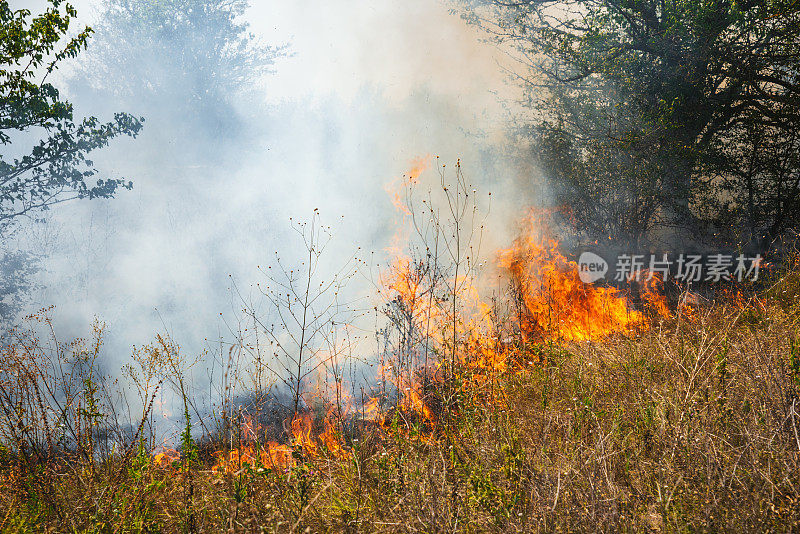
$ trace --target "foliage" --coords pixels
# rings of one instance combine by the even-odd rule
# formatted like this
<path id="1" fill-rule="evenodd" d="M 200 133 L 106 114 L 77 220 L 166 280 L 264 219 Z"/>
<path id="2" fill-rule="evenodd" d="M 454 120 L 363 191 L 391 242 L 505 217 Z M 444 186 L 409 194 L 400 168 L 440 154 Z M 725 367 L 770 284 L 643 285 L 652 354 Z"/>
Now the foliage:
<path id="1" fill-rule="evenodd" d="M 38 260 L 36 256 L 25 252 L 7 250 L 9 251 L 0 251 L 0 333 L 12 326 L 11 322 L 20 312 L 24 302 L 24 296 L 30 292 L 33 287 L 31 276 L 36 271 Z"/>
<path id="2" fill-rule="evenodd" d="M 110 123 L 100 123 L 94 116 L 75 122 L 71 104 L 61 98 L 59 92 L 47 79 L 65 59 L 76 57 L 86 46 L 92 30 L 87 27 L 71 39 L 67 37 L 71 21 L 77 13 L 69 3 L 62 7 L 62 0 L 50 0 L 44 13 L 33 17 L 28 9 L 12 10 L 7 0 L 0 1 L 0 145 L 13 148 L 21 155 L 12 159 L 0 156 L 0 232 L 7 231 L 9 225 L 19 216 L 27 216 L 61 202 L 77 198 L 111 198 L 120 187 L 131 188 L 131 183 L 120 178 L 102 178 L 92 184 L 88 181 L 98 173 L 88 155 L 93 150 L 106 146 L 114 138 L 120 135 L 137 136 L 143 121 L 119 112 Z M 19 138 L 41 131 L 46 137 L 38 142 L 28 154 L 17 149 Z"/>
<path id="3" fill-rule="evenodd" d="M 633 242 L 662 223 L 726 239 L 771 240 L 799 223 L 800 165 L 797 156 L 797 126 L 800 113 L 800 87 L 796 84 L 800 51 L 800 5 L 791 1 L 591 0 L 503 2 L 466 0 L 466 16 L 500 41 L 513 44 L 523 67 L 516 78 L 526 89 L 527 104 L 533 111 L 526 134 L 533 139 L 535 157 L 555 181 L 560 199 L 580 215 L 577 225 L 593 239 L 610 235 L 623 242 Z"/>

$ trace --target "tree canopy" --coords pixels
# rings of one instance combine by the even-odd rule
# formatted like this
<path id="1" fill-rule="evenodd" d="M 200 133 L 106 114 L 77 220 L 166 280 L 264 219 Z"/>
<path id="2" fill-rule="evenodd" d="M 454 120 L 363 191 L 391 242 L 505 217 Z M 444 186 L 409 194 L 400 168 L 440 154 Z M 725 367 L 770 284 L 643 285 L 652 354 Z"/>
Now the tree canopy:
<path id="1" fill-rule="evenodd" d="M 562 1 L 540 0 L 514 1 L 469 1 L 465 15 L 499 40 L 515 45 L 522 67 L 514 76 L 526 88 L 527 103 L 534 112 L 528 124 L 537 159 L 554 180 L 560 200 L 582 214 L 579 227 L 593 238 L 608 235 L 626 241 L 636 241 L 656 227 L 673 226 L 719 240 L 768 241 L 800 223 L 800 166 L 797 131 L 800 117 L 800 4 L 795 0 L 572 0 Z"/>

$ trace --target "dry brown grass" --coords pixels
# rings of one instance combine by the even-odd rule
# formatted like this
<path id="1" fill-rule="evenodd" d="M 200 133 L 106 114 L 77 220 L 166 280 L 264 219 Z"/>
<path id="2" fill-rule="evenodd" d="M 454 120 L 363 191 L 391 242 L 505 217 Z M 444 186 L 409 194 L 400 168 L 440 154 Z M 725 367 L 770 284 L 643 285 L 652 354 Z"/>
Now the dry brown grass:
<path id="1" fill-rule="evenodd" d="M 796 313 L 790 307 L 769 301 L 714 305 L 693 322 L 680 319 L 666 320 L 639 336 L 602 342 L 530 347 L 545 356 L 546 363 L 503 377 L 491 398 L 464 389 L 457 401 L 458 410 L 432 434 L 398 418 L 384 430 L 365 423 L 346 427 L 347 457 L 297 458 L 297 466 L 287 470 L 249 469 L 225 475 L 212 474 L 208 459 L 162 467 L 153 464 L 148 450 L 90 460 L 77 454 L 34 457 L 22 462 L 18 446 L 6 439 L 0 474 L 0 519 L 3 531 L 178 532 L 190 530 L 190 512 L 198 532 L 266 532 L 599 531 L 673 532 L 677 531 L 788 532 L 800 530 L 800 347 Z M 187 481 L 194 485 L 187 502 Z"/>

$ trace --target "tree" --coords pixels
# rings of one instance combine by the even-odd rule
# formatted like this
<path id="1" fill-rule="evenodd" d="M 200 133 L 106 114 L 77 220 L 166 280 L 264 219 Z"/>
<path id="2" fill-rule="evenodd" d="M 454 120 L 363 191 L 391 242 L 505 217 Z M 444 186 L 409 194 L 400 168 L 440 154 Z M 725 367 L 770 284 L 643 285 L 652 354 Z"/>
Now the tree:
<path id="1" fill-rule="evenodd" d="M 97 28 L 97 38 L 89 51 L 90 61 L 80 77 L 94 89 L 112 94 L 118 99 L 160 106 L 159 114 L 165 105 L 182 115 L 182 121 L 191 116 L 217 126 L 231 115 L 230 102 L 261 75 L 271 72 L 275 59 L 284 53 L 285 47 L 262 46 L 248 29 L 250 24 L 241 18 L 249 4 L 249 0 L 105 0 Z"/>
<path id="2" fill-rule="evenodd" d="M 22 155 L 9 159 L 0 154 L 0 234 L 9 229 L 9 225 L 21 216 L 28 216 L 62 202 L 78 198 L 112 198 L 119 188 L 131 188 L 132 183 L 121 178 L 100 178 L 90 184 L 90 179 L 97 175 L 93 162 L 86 157 L 94 150 L 108 145 L 110 140 L 120 135 L 136 136 L 141 129 L 143 120 L 118 112 L 110 123 L 101 123 L 93 116 L 75 123 L 72 104 L 60 98 L 59 91 L 46 80 L 64 59 L 76 57 L 86 46 L 92 30 L 88 27 L 60 46 L 77 11 L 69 4 L 62 5 L 62 0 L 49 0 L 45 12 L 34 17 L 28 9 L 12 10 L 6 0 L 0 0 L 0 146 L 11 148 Z M 37 142 L 27 154 L 17 148 L 15 141 L 26 135 L 42 133 L 45 137 Z"/>
<path id="3" fill-rule="evenodd" d="M 0 335 L 12 326 L 11 321 L 17 317 L 24 304 L 23 296 L 30 293 L 33 288 L 31 276 L 37 269 L 37 258 L 31 254 L 21 251 L 11 251 L 7 252 L 0 250 Z"/>
<path id="4" fill-rule="evenodd" d="M 587 208 L 598 218 L 583 229 L 596 234 L 600 228 L 620 233 L 614 236 L 629 241 L 661 224 L 732 238 L 742 227 L 749 230 L 738 238 L 767 240 L 800 223 L 798 196 L 797 124 L 800 117 L 800 4 L 793 0 L 567 0 L 489 1 L 467 2 L 467 16 L 500 41 L 514 43 L 524 68 L 517 77 L 527 90 L 528 104 L 537 111 L 530 128 L 541 163 L 556 176 L 561 200 Z M 622 217 L 628 228 L 616 229 L 614 221 Z"/>

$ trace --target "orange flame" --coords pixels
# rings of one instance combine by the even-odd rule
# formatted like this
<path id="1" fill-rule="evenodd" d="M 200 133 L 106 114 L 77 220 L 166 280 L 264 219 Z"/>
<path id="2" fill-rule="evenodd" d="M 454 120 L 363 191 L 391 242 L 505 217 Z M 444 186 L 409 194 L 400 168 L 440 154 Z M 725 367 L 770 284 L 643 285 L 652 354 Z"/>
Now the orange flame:
<path id="1" fill-rule="evenodd" d="M 333 411 L 330 410 L 325 420 L 325 431 L 319 435 L 319 440 L 331 455 L 336 458 L 342 458 L 346 456 L 346 452 L 341 443 L 340 434 L 336 425 L 333 420 Z"/>
<path id="2" fill-rule="evenodd" d="M 451 354 L 464 367 L 460 382 L 474 387 L 493 386 L 483 390 L 490 400 L 495 395 L 494 378 L 509 371 L 520 372 L 541 359 L 520 345 L 510 333 L 519 332 L 522 342 L 552 340 L 572 341 L 599 340 L 614 334 L 625 334 L 648 327 L 645 315 L 632 307 L 626 295 L 615 287 L 598 287 L 581 281 L 578 264 L 568 260 L 560 253 L 557 240 L 537 236 L 536 230 L 548 227 L 547 223 L 538 224 L 532 212 L 526 219 L 524 228 L 511 247 L 497 251 L 497 263 L 514 287 L 518 312 L 507 321 L 497 322 L 497 308 L 489 305 L 481 299 L 473 274 L 446 281 L 446 292 L 437 286 L 425 261 L 414 262 L 403 250 L 405 243 L 402 228 L 398 229 L 390 249 L 393 259 L 391 266 L 381 274 L 381 296 L 391 303 L 392 317 L 399 321 L 402 357 L 413 363 L 415 352 L 423 346 L 426 354 Z M 431 428 L 436 426 L 436 413 L 427 402 L 416 371 L 400 369 L 389 377 L 400 394 L 398 408 Z M 649 275 L 639 291 L 647 308 L 665 317 L 670 317 L 660 278 Z M 404 203 L 400 188 L 414 184 L 424 166 L 415 166 L 400 185 L 395 180 L 387 189 L 397 210 L 406 218 L 412 214 Z M 380 399 L 375 397 L 363 406 L 363 415 L 385 429 L 385 415 L 380 412 Z M 454 298 L 458 299 L 458 308 L 450 304 Z"/>
<path id="3" fill-rule="evenodd" d="M 302 450 L 305 455 L 312 458 L 318 456 L 318 448 L 316 443 L 311 434 L 312 430 L 312 422 L 309 414 L 301 414 L 297 413 L 294 417 L 291 423 L 291 427 L 293 438 L 293 446 Z"/>
<path id="4" fill-rule="evenodd" d="M 312 433 L 313 426 L 311 415 L 298 413 L 293 418 L 290 425 L 290 431 L 292 436 L 291 445 L 284 445 L 271 441 L 261 444 L 254 441 L 258 433 L 250 418 L 246 417 L 242 429 L 242 435 L 248 439 L 248 444 L 228 451 L 218 451 L 214 453 L 216 461 L 211 471 L 218 474 L 234 474 L 246 467 L 252 468 L 285 469 L 295 466 L 294 451 L 302 451 L 305 458 L 311 459 L 319 457 L 320 449 Z M 346 457 L 347 451 L 341 442 L 341 436 L 333 420 L 333 410 L 330 410 L 325 421 L 325 431 L 318 436 L 319 440 L 332 457 L 341 458 Z"/>
<path id="5" fill-rule="evenodd" d="M 663 280 L 662 275 L 645 271 L 641 294 L 643 300 L 648 308 L 664 318 L 668 318 L 671 316 L 663 290 Z"/>
<path id="6" fill-rule="evenodd" d="M 597 340 L 616 333 L 626 333 L 645 324 L 643 313 L 630 309 L 626 297 L 613 287 L 597 287 L 581 282 L 577 263 L 567 260 L 558 250 L 558 241 L 551 239 L 535 240 L 532 224 L 525 233 L 516 239 L 512 247 L 498 252 L 499 265 L 507 272 L 516 288 L 522 307 L 519 316 L 519 327 L 524 339 Z"/>
<path id="7" fill-rule="evenodd" d="M 255 418 L 246 413 L 242 415 L 239 438 L 242 443 L 239 447 L 229 451 L 221 450 L 214 452 L 215 462 L 211 470 L 216 474 L 235 474 L 245 468 L 256 469 L 286 469 L 295 465 L 292 447 L 272 441 L 259 442 L 259 435 L 265 435 L 266 431 Z"/>
<path id="8" fill-rule="evenodd" d="M 173 449 L 166 449 L 159 453 L 154 456 L 154 463 L 160 467 L 165 468 L 172 466 L 173 462 L 180 460 L 180 453 Z"/>
<path id="9" fill-rule="evenodd" d="M 377 421 L 380 417 L 380 403 L 378 397 L 369 398 L 362 408 L 363 412 L 363 416 L 365 420 Z"/>
<path id="10" fill-rule="evenodd" d="M 422 386 L 417 380 L 406 384 L 402 389 L 403 396 L 400 406 L 403 411 L 414 416 L 420 423 L 426 423 L 432 427 L 436 426 L 436 417 L 433 411 L 424 401 L 422 391 Z"/>
<path id="11" fill-rule="evenodd" d="M 213 473 L 220 474 L 226 473 L 231 474 L 236 473 L 246 467 L 254 468 L 259 467 L 273 469 L 285 469 L 294 466 L 293 451 L 289 446 L 279 444 L 275 442 L 268 442 L 263 445 L 256 445 L 252 444 L 244 446 L 240 449 L 234 449 L 228 452 L 221 451 L 215 452 L 216 462 L 212 469 Z"/>
<path id="12" fill-rule="evenodd" d="M 396 231 L 392 238 L 391 243 L 387 250 L 391 255 L 397 258 L 401 257 L 405 257 L 401 252 L 407 238 L 408 229 L 406 226 L 407 217 L 411 216 L 411 212 L 403 198 L 408 188 L 417 184 L 422 173 L 430 167 L 431 156 L 428 155 L 416 158 L 411 162 L 411 169 L 401 177 L 393 180 L 385 185 L 385 190 L 389 195 L 396 210 L 400 215 L 401 220 L 396 222 Z"/>
<path id="13" fill-rule="evenodd" d="M 406 215 L 411 215 L 410 211 L 403 200 L 403 195 L 409 186 L 415 185 L 418 181 L 421 174 L 430 167 L 431 155 L 419 157 L 412 160 L 410 170 L 400 178 L 387 183 L 385 187 L 386 192 L 390 195 L 392 202 L 396 209 Z"/>

